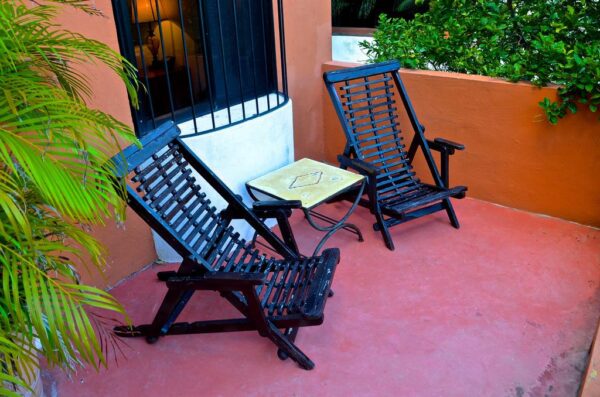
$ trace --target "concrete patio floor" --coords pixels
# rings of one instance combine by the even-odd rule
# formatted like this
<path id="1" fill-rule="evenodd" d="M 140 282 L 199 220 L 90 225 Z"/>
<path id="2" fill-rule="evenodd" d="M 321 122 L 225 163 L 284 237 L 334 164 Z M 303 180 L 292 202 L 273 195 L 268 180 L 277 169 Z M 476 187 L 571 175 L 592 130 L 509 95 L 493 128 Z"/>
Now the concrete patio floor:
<path id="1" fill-rule="evenodd" d="M 327 245 L 340 247 L 342 256 L 333 285 L 336 295 L 327 302 L 324 325 L 301 329 L 296 343 L 316 364 L 314 371 L 304 371 L 290 361 L 279 361 L 273 343 L 254 332 L 230 333 L 164 337 L 152 346 L 141 339 L 127 339 L 124 351 L 127 357 L 97 373 L 92 370 L 79 371 L 71 381 L 55 371 L 45 373 L 47 394 L 63 396 L 493 396 L 576 396 L 600 311 L 600 230 L 506 208 L 471 199 L 455 202 L 462 229 L 454 230 L 443 212 L 393 228 L 396 251 L 387 251 L 379 234 L 372 231 L 372 218 L 366 209 L 358 209 L 352 219 L 365 233 L 365 242 L 359 243 L 351 233 L 339 232 Z M 111 290 L 137 323 L 150 322 L 166 288 L 154 275 L 174 265 L 156 265 Z M 196 294 L 180 318 L 184 321 L 234 316 L 238 313 L 215 293 L 203 292 Z M 303 252 L 310 252 L 319 237 L 297 213 L 292 222 Z M 333 204 L 324 209 L 330 213 L 342 213 L 346 204 Z"/>

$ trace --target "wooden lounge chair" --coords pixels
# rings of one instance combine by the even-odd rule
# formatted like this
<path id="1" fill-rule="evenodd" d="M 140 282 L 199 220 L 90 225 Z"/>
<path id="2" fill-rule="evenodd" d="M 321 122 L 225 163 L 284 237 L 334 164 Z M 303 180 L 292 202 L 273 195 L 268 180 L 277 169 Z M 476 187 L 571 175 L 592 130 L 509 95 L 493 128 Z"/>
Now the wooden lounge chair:
<path id="1" fill-rule="evenodd" d="M 449 187 L 449 157 L 457 150 L 464 150 L 463 145 L 439 138 L 430 141 L 424 137 L 424 128 L 419 122 L 398 72 L 400 65 L 396 60 L 324 73 L 324 81 L 346 136 L 345 152 L 337 158 L 342 168 L 351 168 L 368 177 L 367 199 L 360 202 L 376 216 L 375 230 L 380 230 L 389 249 L 393 251 L 394 245 L 388 229 L 393 226 L 441 210 L 446 210 L 452 226 L 459 229 L 459 224 L 449 198 L 464 198 L 467 188 L 463 186 Z M 412 162 L 419 147 L 423 153 L 432 177 L 435 184 L 422 183 L 416 176 Z M 401 100 L 414 133 L 413 141 L 407 149 L 400 126 L 400 120 L 396 103 L 396 94 Z M 440 151 L 441 156 L 441 176 L 438 170 L 430 150 Z"/>
<path id="2" fill-rule="evenodd" d="M 124 150 L 124 155 L 117 155 L 113 160 L 116 176 L 131 179 L 127 189 L 129 206 L 184 258 L 177 271 L 159 272 L 157 277 L 166 283 L 167 292 L 152 322 L 145 325 L 115 327 L 115 333 L 121 336 L 144 336 L 149 343 L 154 343 L 162 335 L 257 330 L 260 335 L 271 339 L 278 349 L 280 359 L 290 357 L 305 369 L 313 369 L 314 363 L 293 343 L 299 327 L 318 325 L 323 322 L 323 312 L 339 257 L 339 249 L 324 250 L 321 256 L 301 257 L 260 221 L 257 215 L 277 217 L 299 203 L 282 201 L 259 204 L 256 213 L 248 209 L 243 203 L 178 137 L 179 131 L 173 123 L 167 123 L 142 138 L 143 148 L 132 146 Z M 184 323 L 174 322 L 196 290 L 218 290 L 241 314 L 240 318 Z M 230 223 L 232 219 L 244 219 L 269 244 L 282 256 L 278 259 L 267 256 L 242 239 Z M 209 186 L 229 204 L 223 211 L 218 212 L 201 188 L 204 184 Z"/>

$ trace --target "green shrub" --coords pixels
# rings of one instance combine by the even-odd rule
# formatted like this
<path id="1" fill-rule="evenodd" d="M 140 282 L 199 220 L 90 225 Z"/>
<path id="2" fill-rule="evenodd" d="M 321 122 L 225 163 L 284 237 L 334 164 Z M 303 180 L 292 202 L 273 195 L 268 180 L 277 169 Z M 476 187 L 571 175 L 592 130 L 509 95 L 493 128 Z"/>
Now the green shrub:
<path id="1" fill-rule="evenodd" d="M 371 61 L 398 59 L 405 68 L 431 69 L 506 78 L 511 81 L 526 80 L 540 87 L 553 82 L 561 86 L 558 91 L 559 101 L 555 103 L 546 97 L 540 104 L 553 125 L 569 111 L 574 114 L 580 104 L 595 112 L 600 104 L 600 0 L 522 0 L 491 1 L 479 0 L 432 0 L 429 12 L 417 15 L 412 21 L 390 18 L 382 13 L 372 44 L 362 43 Z"/>

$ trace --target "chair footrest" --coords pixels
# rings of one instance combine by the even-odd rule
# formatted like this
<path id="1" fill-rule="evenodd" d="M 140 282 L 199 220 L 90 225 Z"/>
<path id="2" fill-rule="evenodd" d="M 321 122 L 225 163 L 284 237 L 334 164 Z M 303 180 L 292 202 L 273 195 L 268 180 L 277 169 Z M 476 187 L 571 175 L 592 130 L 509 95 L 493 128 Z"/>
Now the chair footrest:
<path id="1" fill-rule="evenodd" d="M 397 199 L 394 198 L 390 198 L 380 203 L 382 210 L 392 211 L 401 214 L 409 210 L 427 205 L 450 197 L 459 198 L 464 198 L 467 188 L 464 186 L 458 186 L 448 189 L 441 189 L 437 187 L 428 185 L 423 185 L 420 193 L 413 198 L 398 197 Z"/>
<path id="2" fill-rule="evenodd" d="M 325 249 L 321 256 L 314 257 L 292 262 L 279 262 L 268 277 L 268 281 L 258 291 L 262 306 L 267 317 L 278 316 L 298 315 L 307 320 L 317 321 L 321 318 L 331 286 L 337 264 L 339 260 L 339 249 Z"/>
<path id="3" fill-rule="evenodd" d="M 305 318 L 313 318 L 322 317 L 326 301 L 328 299 L 336 267 L 339 262 L 339 249 L 329 249 L 324 251 L 322 256 L 323 260 L 316 272 L 314 277 L 307 301 L 301 311 L 301 312 Z"/>

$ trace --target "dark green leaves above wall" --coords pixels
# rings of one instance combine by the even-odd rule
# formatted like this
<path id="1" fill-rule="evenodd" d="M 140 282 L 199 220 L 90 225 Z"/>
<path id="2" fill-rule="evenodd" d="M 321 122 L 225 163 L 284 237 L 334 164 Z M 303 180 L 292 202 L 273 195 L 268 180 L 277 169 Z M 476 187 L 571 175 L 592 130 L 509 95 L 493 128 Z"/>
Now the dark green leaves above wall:
<path id="1" fill-rule="evenodd" d="M 373 43 L 362 43 L 372 61 L 398 59 L 405 68 L 439 70 L 506 78 L 511 81 L 528 81 L 538 86 L 554 83 L 560 85 L 558 103 L 547 98 L 540 103 L 551 123 L 556 123 L 569 112 L 574 113 L 583 106 L 596 113 L 600 102 L 600 0 L 520 0 L 492 1 L 476 0 L 432 0 L 429 11 L 417 15 L 413 20 L 395 19 L 381 14 Z"/>

